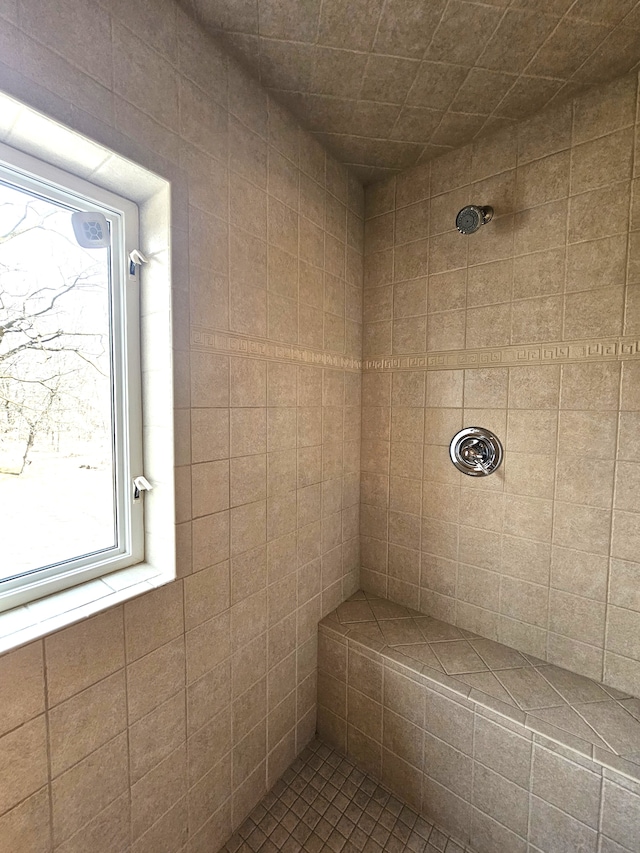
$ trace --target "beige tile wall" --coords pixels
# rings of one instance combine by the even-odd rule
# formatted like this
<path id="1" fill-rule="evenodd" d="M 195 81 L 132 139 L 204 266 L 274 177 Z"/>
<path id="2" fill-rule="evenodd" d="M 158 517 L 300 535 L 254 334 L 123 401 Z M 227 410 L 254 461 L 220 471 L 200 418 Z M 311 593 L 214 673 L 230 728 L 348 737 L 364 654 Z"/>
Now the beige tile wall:
<path id="1" fill-rule="evenodd" d="M 528 344 L 535 355 L 541 344 L 589 339 L 610 342 L 626 335 L 635 353 L 640 328 L 638 178 L 637 78 L 633 75 L 519 125 L 368 190 L 365 253 L 362 485 L 362 574 L 365 587 L 481 634 L 636 694 L 640 694 L 640 467 L 632 445 L 640 408 L 640 363 L 632 359 L 605 361 L 592 346 L 590 358 L 568 362 L 459 369 L 385 369 L 381 356 L 398 356 L 397 367 L 408 365 L 404 355 L 457 352 Z M 506 452 L 504 466 L 491 478 L 475 480 L 458 473 L 448 458 L 448 443 L 458 429 L 473 425 L 488 426 L 502 439 Z M 455 213 L 466 203 L 493 204 L 496 219 L 474 236 L 463 237 L 454 230 Z"/>
<path id="2" fill-rule="evenodd" d="M 363 201 L 361 187 L 171 2 L 62 0 L 44 6 L 35 0 L 0 2 L 0 87 L 169 179 L 173 197 L 173 277 L 178 581 L 0 658 L 0 846 L 13 851 L 75 853 L 203 853 L 217 848 L 315 732 L 316 622 L 358 586 L 360 372 L 351 362 L 361 356 Z"/>

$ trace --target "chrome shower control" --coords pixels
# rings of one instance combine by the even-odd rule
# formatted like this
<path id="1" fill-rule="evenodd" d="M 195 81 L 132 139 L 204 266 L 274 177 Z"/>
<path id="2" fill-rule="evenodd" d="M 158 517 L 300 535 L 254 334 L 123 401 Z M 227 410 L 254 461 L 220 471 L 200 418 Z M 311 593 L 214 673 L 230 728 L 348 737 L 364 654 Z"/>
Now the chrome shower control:
<path id="1" fill-rule="evenodd" d="M 459 470 L 468 475 L 476 477 L 487 476 L 497 470 L 503 460 L 503 448 L 497 436 L 487 429 L 480 427 L 468 427 L 457 433 L 453 438 L 450 445 L 450 456 L 453 463 Z"/>

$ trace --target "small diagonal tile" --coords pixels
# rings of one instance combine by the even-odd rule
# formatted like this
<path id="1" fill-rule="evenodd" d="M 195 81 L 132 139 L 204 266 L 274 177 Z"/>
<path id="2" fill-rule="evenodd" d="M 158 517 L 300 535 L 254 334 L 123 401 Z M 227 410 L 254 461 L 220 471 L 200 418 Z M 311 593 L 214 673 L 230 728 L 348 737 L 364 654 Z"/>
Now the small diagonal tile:
<path id="1" fill-rule="evenodd" d="M 292 811 L 288 811 L 283 818 L 280 824 L 290 833 L 300 820 L 300 818 Z"/>
<path id="2" fill-rule="evenodd" d="M 384 807 L 386 805 L 390 798 L 389 792 L 385 790 L 382 786 L 378 785 L 372 796 L 373 799 Z"/>
<path id="3" fill-rule="evenodd" d="M 398 820 L 392 831 L 392 835 L 398 838 L 406 845 L 411 833 L 411 829 L 404 823 Z"/>
<path id="4" fill-rule="evenodd" d="M 370 795 L 364 790 L 361 787 L 354 796 L 354 801 L 363 811 L 370 799 Z"/>
<path id="5" fill-rule="evenodd" d="M 337 823 L 337 830 L 341 833 L 347 840 L 355 827 L 355 823 L 348 817 L 344 813 Z"/>
<path id="6" fill-rule="evenodd" d="M 458 640 L 436 643 L 432 647 L 446 673 L 453 675 L 460 673 L 478 672 L 488 670 L 487 666 L 467 640 Z"/>
<path id="7" fill-rule="evenodd" d="M 317 824 L 320 820 L 321 816 L 312 805 L 302 819 L 311 829 L 314 829 Z"/>
<path id="8" fill-rule="evenodd" d="M 336 807 L 340 812 L 344 812 L 349 802 L 349 798 L 340 790 L 335 798 L 334 803 Z"/>
<path id="9" fill-rule="evenodd" d="M 499 700 L 507 703 L 512 704 L 512 700 L 510 695 L 492 672 L 478 672 L 476 673 L 465 673 L 456 675 L 460 680 L 479 691 Z"/>
<path id="10" fill-rule="evenodd" d="M 364 811 L 373 818 L 377 820 L 381 814 L 383 809 L 382 805 L 379 802 L 372 798 L 372 799 Z"/>
<path id="11" fill-rule="evenodd" d="M 393 796 L 391 796 L 386 804 L 386 808 L 397 816 L 402 812 L 403 805 L 398 799 Z"/>
<path id="12" fill-rule="evenodd" d="M 322 839 L 320 839 L 318 835 L 312 834 L 305 843 L 303 848 L 306 853 L 319 853 L 322 849 L 324 845 Z"/>
<path id="13" fill-rule="evenodd" d="M 385 808 L 382 812 L 379 818 L 379 823 L 391 832 L 393 829 L 397 821 L 397 817 L 395 815 Z"/>
<path id="14" fill-rule="evenodd" d="M 266 836 L 258 826 L 247 839 L 247 842 L 253 851 L 258 851 L 267 840 Z"/>
<path id="15" fill-rule="evenodd" d="M 292 804 L 292 810 L 298 818 L 302 818 L 308 809 L 308 805 L 305 800 L 301 797 Z"/>
<path id="16" fill-rule="evenodd" d="M 463 635 L 460 629 L 446 622 L 430 617 L 422 617 L 414 620 L 420 628 L 425 638 L 428 642 L 437 642 L 441 641 L 461 639 Z"/>
<path id="17" fill-rule="evenodd" d="M 422 664 L 433 668 L 442 671 L 442 667 L 440 664 L 429 643 L 425 642 L 417 643 L 399 646 L 395 648 L 405 655 Z"/>
<path id="18" fill-rule="evenodd" d="M 612 700 L 611 702 L 602 702 L 577 705 L 576 710 L 596 732 L 618 755 L 638 753 L 640 744 L 640 723 L 618 703 Z"/>
<path id="19" fill-rule="evenodd" d="M 356 622 L 374 621 L 374 616 L 370 604 L 366 601 L 346 601 L 337 608 L 336 612 L 338 619 L 341 624 L 348 624 Z"/>
<path id="20" fill-rule="evenodd" d="M 256 827 L 256 825 L 250 816 L 243 823 L 238 830 L 238 834 L 245 840 L 249 837 Z"/>
<path id="21" fill-rule="evenodd" d="M 278 825 L 274 831 L 270 834 L 270 840 L 280 849 L 281 847 L 286 841 L 289 836 L 288 832 L 286 830 L 282 825 Z"/>
<path id="22" fill-rule="evenodd" d="M 384 636 L 377 621 L 366 621 L 350 624 L 349 637 L 357 641 L 361 639 L 363 643 L 369 645 L 376 642 L 382 646 L 386 643 Z"/>
<path id="23" fill-rule="evenodd" d="M 297 798 L 297 793 L 291 788 L 287 788 L 280 797 L 281 801 L 288 807 L 291 807 Z"/>
<path id="24" fill-rule="evenodd" d="M 374 780 L 367 776 L 366 775 L 361 784 L 361 789 L 367 793 L 372 798 L 378 786 Z"/>
<path id="25" fill-rule="evenodd" d="M 365 812 L 362 816 L 358 822 L 358 826 L 369 836 L 373 830 L 376 822 L 374 817 L 369 814 Z"/>
<path id="26" fill-rule="evenodd" d="M 402 809 L 399 816 L 399 820 L 411 829 L 414 827 L 418 816 L 414 810 L 405 805 Z"/>
<path id="27" fill-rule="evenodd" d="M 325 818 L 332 826 L 336 826 L 342 815 L 339 809 L 335 808 L 332 804 L 327 810 L 325 814 Z"/>
<path id="28" fill-rule="evenodd" d="M 610 700 L 609 695 L 595 682 L 590 679 L 555 666 L 545 666 L 539 670 L 541 674 L 560 694 L 565 700 L 571 704 L 585 703 Z"/>
<path id="29" fill-rule="evenodd" d="M 251 814 L 251 818 L 258 826 L 261 821 L 267 814 L 267 809 L 261 802 L 254 810 Z"/>
<path id="30" fill-rule="evenodd" d="M 448 840 L 446 835 L 436 828 L 434 828 L 430 836 L 429 840 L 429 844 L 437 850 L 444 851 L 446 848 L 446 844 Z"/>
<path id="31" fill-rule="evenodd" d="M 410 611 L 405 607 L 385 599 L 380 599 L 376 600 L 371 600 L 369 603 L 376 619 L 381 620 L 404 618 L 410 618 Z"/>
<path id="32" fill-rule="evenodd" d="M 341 853 L 346 843 L 346 838 L 336 829 L 334 829 L 329 836 L 326 843 L 331 850 L 335 853 Z"/>
<path id="33" fill-rule="evenodd" d="M 386 843 L 386 853 L 403 853 L 406 849 L 406 845 L 400 839 L 395 836 L 391 835 L 388 839 Z"/>
<path id="34" fill-rule="evenodd" d="M 368 837 L 366 833 L 357 825 L 349 839 L 349 840 L 358 850 L 362 850 L 365 844 Z"/>
<path id="35" fill-rule="evenodd" d="M 434 838 L 436 844 L 447 843 L 448 837 L 394 796 L 382 785 L 358 769 L 349 760 L 315 740 L 287 771 L 226 844 L 222 853 L 333 853 L 426 853 L 428 840 Z M 444 845 L 432 848 L 444 852 Z M 462 848 L 451 847 L 452 853 Z"/>
<path id="36" fill-rule="evenodd" d="M 557 706 L 565 704 L 563 699 L 534 668 L 525 668 L 497 671 L 496 676 L 523 710 L 530 710 L 541 708 Z"/>
<path id="37" fill-rule="evenodd" d="M 305 785 L 305 780 L 298 775 L 291 783 L 291 787 L 295 792 L 300 793 L 300 791 L 304 789 Z"/>
<path id="38" fill-rule="evenodd" d="M 422 636 L 420 629 L 412 619 L 405 619 L 392 618 L 379 622 L 383 635 L 386 641 L 390 646 L 394 646 L 412 644 L 421 642 Z"/>
<path id="39" fill-rule="evenodd" d="M 428 842 L 421 836 L 414 831 L 413 830 L 407 843 L 407 849 L 415 853 L 423 853 Z"/>
<path id="40" fill-rule="evenodd" d="M 433 830 L 433 824 L 420 817 L 419 816 L 414 827 L 414 831 L 421 835 L 425 840 L 429 840 L 431 834 Z"/>
<path id="41" fill-rule="evenodd" d="M 527 662 L 523 656 L 516 650 L 502 644 L 486 639 L 476 640 L 470 640 L 472 647 L 480 654 L 490 670 L 498 670 L 526 666 Z"/>

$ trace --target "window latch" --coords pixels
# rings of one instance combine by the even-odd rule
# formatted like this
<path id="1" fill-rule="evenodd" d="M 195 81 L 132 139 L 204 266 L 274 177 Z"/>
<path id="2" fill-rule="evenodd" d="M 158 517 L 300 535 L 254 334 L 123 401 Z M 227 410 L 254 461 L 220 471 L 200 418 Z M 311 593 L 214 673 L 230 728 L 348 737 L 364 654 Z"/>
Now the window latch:
<path id="1" fill-rule="evenodd" d="M 140 475 L 133 479 L 134 491 L 134 500 L 139 500 L 141 496 L 141 491 L 150 491 L 154 488 L 144 476 Z"/>
<path id="2" fill-rule="evenodd" d="M 143 264 L 148 263 L 148 258 L 141 252 L 137 249 L 133 249 L 129 254 L 129 263 L 130 261 L 129 273 L 131 276 L 135 276 L 137 267 Z"/>

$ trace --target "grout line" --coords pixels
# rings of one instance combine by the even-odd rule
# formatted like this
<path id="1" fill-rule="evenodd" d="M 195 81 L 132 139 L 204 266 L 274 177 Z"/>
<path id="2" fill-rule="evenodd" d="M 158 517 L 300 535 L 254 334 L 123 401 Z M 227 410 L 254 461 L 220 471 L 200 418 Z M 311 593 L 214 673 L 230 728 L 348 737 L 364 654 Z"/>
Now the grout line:
<path id="1" fill-rule="evenodd" d="M 51 749 L 50 724 L 50 707 L 48 685 L 48 670 L 45 639 L 43 638 L 38 641 L 40 645 L 41 649 L 43 672 L 43 692 L 45 725 L 46 747 L 47 777 L 46 784 L 48 800 L 49 826 L 49 834 L 51 849 L 53 849 L 54 838 L 53 831 L 54 826 L 53 815 L 53 784 Z M 130 770 L 127 766 L 127 774 Z"/>
<path id="2" fill-rule="evenodd" d="M 601 680 L 605 679 L 607 648 L 606 638 L 608 634 L 611 603 L 611 572 L 613 556 L 613 547 L 615 520 L 615 508 L 617 493 L 620 458 L 620 428 L 622 415 L 624 380 L 626 372 L 625 365 L 621 363 L 618 375 L 619 384 L 618 391 L 618 409 L 617 414 L 611 502 L 611 514 L 609 526 L 608 556 L 606 582 L 606 591 L 602 646 L 602 663 Z M 627 303 L 629 288 L 629 274 L 631 239 L 631 219 L 633 208 L 633 176 L 635 171 L 638 154 L 638 142 L 636 133 L 633 144 L 631 168 L 631 182 L 628 213 L 628 224 L 626 254 L 623 317 L 623 332 L 625 332 Z M 640 113 L 638 81 L 636 78 L 636 122 Z"/>

